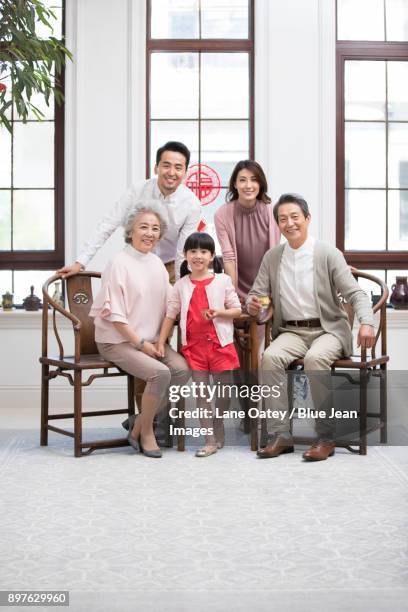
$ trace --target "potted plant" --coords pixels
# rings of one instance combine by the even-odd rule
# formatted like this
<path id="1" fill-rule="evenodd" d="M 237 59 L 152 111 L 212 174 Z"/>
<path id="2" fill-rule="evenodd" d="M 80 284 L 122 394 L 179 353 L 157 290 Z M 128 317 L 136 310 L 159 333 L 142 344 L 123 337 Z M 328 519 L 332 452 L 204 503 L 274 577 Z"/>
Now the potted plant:
<path id="1" fill-rule="evenodd" d="M 73 59 L 71 54 L 62 41 L 52 36 L 53 30 L 52 22 L 56 17 L 54 11 L 40 0 L 2 0 L 0 6 L 0 125 L 4 125 L 10 132 L 9 108 L 14 101 L 14 111 L 22 121 L 26 122 L 30 111 L 40 120 L 44 118 L 44 114 L 31 100 L 34 93 L 43 96 L 47 106 L 53 94 L 57 104 L 62 102 L 63 96 L 59 79 L 67 57 Z M 36 31 L 39 22 L 51 32 L 48 38 L 41 38 Z"/>

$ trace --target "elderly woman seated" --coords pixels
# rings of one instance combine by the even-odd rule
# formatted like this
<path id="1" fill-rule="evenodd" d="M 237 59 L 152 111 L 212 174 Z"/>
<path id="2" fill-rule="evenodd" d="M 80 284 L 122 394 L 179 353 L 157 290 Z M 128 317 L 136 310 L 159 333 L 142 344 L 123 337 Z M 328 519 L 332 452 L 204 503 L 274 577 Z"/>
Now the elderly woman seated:
<path id="1" fill-rule="evenodd" d="M 135 450 L 139 450 L 149 457 L 162 457 L 153 430 L 153 418 L 166 402 L 169 384 L 182 385 L 189 379 L 189 370 L 183 357 L 166 345 L 163 357 L 156 348 L 162 321 L 166 312 L 168 292 L 170 288 L 168 274 L 160 258 L 151 251 L 167 229 L 167 211 L 156 201 L 137 203 L 125 221 L 125 249 L 115 256 L 102 275 L 102 286 L 94 302 L 90 315 L 95 318 L 95 337 L 100 354 L 130 374 L 147 382 L 142 398 L 141 410 L 129 432 L 128 441 Z"/>

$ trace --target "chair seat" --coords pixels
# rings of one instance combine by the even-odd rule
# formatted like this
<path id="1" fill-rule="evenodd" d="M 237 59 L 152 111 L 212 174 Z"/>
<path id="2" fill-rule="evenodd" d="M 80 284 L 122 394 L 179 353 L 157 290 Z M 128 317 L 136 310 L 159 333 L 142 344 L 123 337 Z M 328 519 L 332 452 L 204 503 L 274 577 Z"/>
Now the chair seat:
<path id="1" fill-rule="evenodd" d="M 335 361 L 332 365 L 332 369 L 336 368 L 359 369 L 366 369 L 381 365 L 389 361 L 389 356 L 383 355 L 377 357 L 373 359 L 367 359 L 366 361 L 362 361 L 360 355 L 354 355 L 347 358 L 340 359 Z M 304 359 L 297 359 L 291 363 L 290 367 L 304 366 Z"/>
<path id="2" fill-rule="evenodd" d="M 347 358 L 337 360 L 332 364 L 332 368 L 364 369 L 367 369 L 387 363 L 389 360 L 389 356 L 385 355 L 381 355 L 375 358 L 367 359 L 363 362 L 360 355 L 355 356 L 351 356 Z"/>
<path id="3" fill-rule="evenodd" d="M 40 358 L 40 362 L 47 365 L 52 365 L 64 369 L 76 370 L 95 369 L 99 369 L 114 368 L 118 369 L 116 365 L 111 362 L 105 360 L 99 353 L 94 353 L 96 354 L 82 355 L 79 361 L 75 363 L 75 356 L 66 356 L 61 360 L 58 356 L 42 357 Z"/>

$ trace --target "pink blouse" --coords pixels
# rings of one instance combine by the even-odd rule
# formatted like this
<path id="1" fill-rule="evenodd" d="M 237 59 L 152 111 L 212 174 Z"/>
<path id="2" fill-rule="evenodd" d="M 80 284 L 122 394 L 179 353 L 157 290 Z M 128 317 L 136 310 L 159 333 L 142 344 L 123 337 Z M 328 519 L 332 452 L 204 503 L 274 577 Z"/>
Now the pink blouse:
<path id="1" fill-rule="evenodd" d="M 150 342 L 157 341 L 163 319 L 166 313 L 167 300 L 170 289 L 168 274 L 164 265 L 158 256 L 152 253 L 144 254 L 134 249 L 131 245 L 127 245 L 124 250 L 115 257 L 102 274 L 102 286 L 94 301 L 89 315 L 95 318 L 95 338 L 97 342 L 118 344 L 126 341 L 122 335 L 115 328 L 113 322 L 127 323 L 138 336 Z"/>

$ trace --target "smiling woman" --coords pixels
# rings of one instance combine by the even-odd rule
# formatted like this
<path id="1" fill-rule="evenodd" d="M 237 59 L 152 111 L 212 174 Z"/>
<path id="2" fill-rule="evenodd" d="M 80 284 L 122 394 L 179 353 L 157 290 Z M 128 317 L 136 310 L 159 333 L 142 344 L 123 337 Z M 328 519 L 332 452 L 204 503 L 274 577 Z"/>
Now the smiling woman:
<path id="1" fill-rule="evenodd" d="M 150 203 L 136 206 L 127 217 L 124 234 L 125 242 L 132 245 L 135 249 L 141 252 L 148 252 L 152 249 L 167 230 L 168 226 L 167 219 L 163 211 L 163 207 L 159 205 L 155 200 Z"/>
<path id="2" fill-rule="evenodd" d="M 255 279 L 263 257 L 267 250 L 278 244 L 280 239 L 280 234 L 272 213 L 271 201 L 267 193 L 268 187 L 265 174 L 261 166 L 253 160 L 241 160 L 236 165 L 229 180 L 229 190 L 226 197 L 227 201 L 216 213 L 214 218 L 216 231 L 222 252 L 225 272 L 230 276 L 241 300 L 244 301 Z"/>
<path id="3" fill-rule="evenodd" d="M 126 248 L 115 256 L 102 275 L 102 287 L 94 302 L 90 315 L 95 318 L 95 337 L 99 351 L 104 358 L 114 363 L 123 370 L 147 382 L 141 401 L 141 409 L 128 436 L 129 443 L 136 451 L 139 445 L 147 457 L 162 457 L 153 430 L 153 420 L 156 413 L 162 408 L 168 386 L 172 382 L 179 384 L 186 381 L 189 375 L 184 359 L 167 345 L 161 355 L 156 346 L 162 321 L 166 310 L 169 282 L 166 269 L 159 257 L 151 252 L 168 227 L 166 209 L 156 201 L 138 202 L 124 222 Z"/>

